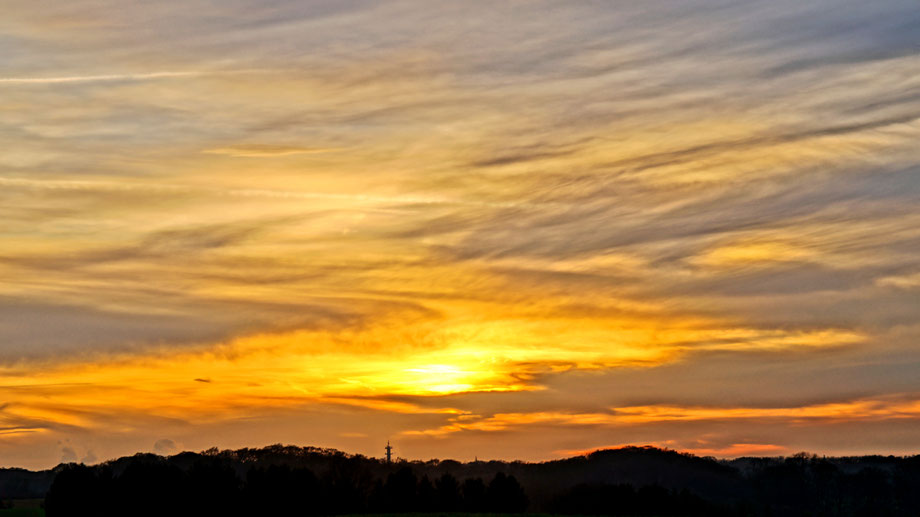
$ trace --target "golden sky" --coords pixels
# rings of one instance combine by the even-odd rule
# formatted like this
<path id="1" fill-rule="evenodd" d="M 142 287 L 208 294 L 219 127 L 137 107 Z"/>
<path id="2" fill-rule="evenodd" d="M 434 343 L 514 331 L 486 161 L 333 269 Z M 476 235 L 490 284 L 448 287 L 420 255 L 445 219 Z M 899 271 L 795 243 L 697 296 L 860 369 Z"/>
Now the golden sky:
<path id="1" fill-rule="evenodd" d="M 33 1 L 3 0 L 0 32 L 0 466 L 49 467 L 61 461 L 95 462 L 136 452 L 290 444 L 322 446 L 379 456 L 388 438 L 402 458 L 549 459 L 607 446 L 650 444 L 707 455 L 915 453 L 920 445 L 920 140 L 920 12 L 913 0 L 563 2 L 559 1 L 460 2 L 321 0 L 127 2 L 79 0 L 39 6 Z"/>

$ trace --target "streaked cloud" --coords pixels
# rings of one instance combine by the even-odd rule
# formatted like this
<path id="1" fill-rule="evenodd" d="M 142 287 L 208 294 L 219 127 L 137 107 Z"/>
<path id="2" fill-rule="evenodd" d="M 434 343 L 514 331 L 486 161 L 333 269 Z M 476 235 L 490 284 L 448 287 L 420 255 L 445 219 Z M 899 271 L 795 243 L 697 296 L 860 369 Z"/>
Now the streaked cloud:
<path id="1" fill-rule="evenodd" d="M 877 285 L 881 286 L 894 287 L 904 289 L 908 289 L 920 287 L 920 273 L 897 276 L 888 276 L 880 278 L 876 280 Z"/>
<path id="2" fill-rule="evenodd" d="M 137 81 L 166 78 L 189 77 L 202 74 L 198 72 L 161 71 L 163 72 L 154 72 L 134 74 L 119 74 L 76 76 L 48 77 L 0 77 L 0 84 L 45 84 L 68 83 L 96 82 L 111 81 Z"/>
<path id="3" fill-rule="evenodd" d="M 238 145 L 227 147 L 223 147 L 204 150 L 205 153 L 231 156 L 236 157 L 248 157 L 253 158 L 283 156 L 332 152 L 337 151 L 337 149 L 331 148 L 311 148 L 291 146 L 260 144 L 251 144 L 247 145 Z"/>
<path id="4" fill-rule="evenodd" d="M 909 399 L 905 400 L 859 400 L 799 407 L 764 408 L 653 406 L 643 406 L 610 408 L 607 412 L 591 413 L 547 412 L 525 413 L 500 413 L 484 418 L 477 415 L 463 414 L 451 418 L 449 424 L 436 429 L 405 432 L 407 436 L 420 435 L 441 436 L 459 432 L 476 431 L 494 432 L 508 430 L 515 427 L 532 425 L 601 426 L 636 425 L 665 422 L 709 421 L 716 422 L 739 420 L 782 420 L 793 425 L 861 421 L 884 421 L 894 419 L 907 419 L 916 421 L 920 416 L 920 401 Z"/>

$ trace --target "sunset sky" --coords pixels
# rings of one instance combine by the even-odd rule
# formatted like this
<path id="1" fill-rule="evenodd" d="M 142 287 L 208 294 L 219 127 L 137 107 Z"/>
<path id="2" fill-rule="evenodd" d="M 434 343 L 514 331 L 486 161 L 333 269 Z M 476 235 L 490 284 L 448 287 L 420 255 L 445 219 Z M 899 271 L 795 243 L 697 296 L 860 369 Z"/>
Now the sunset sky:
<path id="1" fill-rule="evenodd" d="M 920 452 L 920 12 L 917 0 L 370 1 L 336 0 L 0 1 L 0 467 L 49 468 L 64 460 L 93 463 L 128 454 L 287 444 L 328 447 L 380 457 L 388 438 L 402 458 L 546 460 L 622 444 L 653 445 L 711 456 Z"/>

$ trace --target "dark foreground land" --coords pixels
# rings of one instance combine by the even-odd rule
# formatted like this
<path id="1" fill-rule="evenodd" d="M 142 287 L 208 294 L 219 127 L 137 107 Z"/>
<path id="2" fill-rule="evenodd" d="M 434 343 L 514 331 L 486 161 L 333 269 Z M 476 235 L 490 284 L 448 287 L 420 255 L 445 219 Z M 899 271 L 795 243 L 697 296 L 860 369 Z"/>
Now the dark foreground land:
<path id="1" fill-rule="evenodd" d="M 40 516 L 42 506 L 48 517 L 85 516 L 275 516 L 366 514 L 512 514 L 520 512 L 573 515 L 662 516 L 880 516 L 920 516 L 920 456 L 825 458 L 801 454 L 786 458 L 743 458 L 729 461 L 706 458 L 648 447 L 628 447 L 545 463 L 426 461 L 387 463 L 381 460 L 325 449 L 276 446 L 264 448 L 177 454 L 168 458 L 144 453 L 92 466 L 69 464 L 47 471 L 0 469 L 0 502 L 13 510 L 0 510 L 0 517 Z"/>

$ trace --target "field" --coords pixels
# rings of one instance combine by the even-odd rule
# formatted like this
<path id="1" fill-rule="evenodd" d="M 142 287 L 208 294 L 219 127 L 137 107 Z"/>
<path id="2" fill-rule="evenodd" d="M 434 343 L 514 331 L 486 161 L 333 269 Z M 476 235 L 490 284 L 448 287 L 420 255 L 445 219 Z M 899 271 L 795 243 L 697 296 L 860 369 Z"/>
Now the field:
<path id="1" fill-rule="evenodd" d="M 2 509 L 0 509 L 0 517 L 44 517 L 44 511 L 41 507 L 43 501 L 40 499 L 15 499 L 13 500 L 7 500 L 3 501 Z"/>

